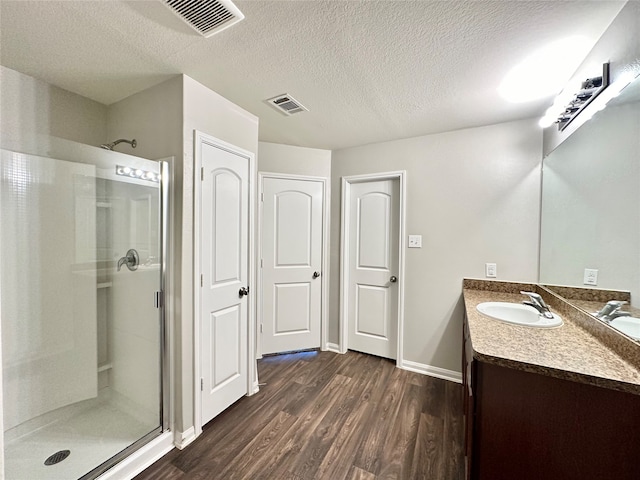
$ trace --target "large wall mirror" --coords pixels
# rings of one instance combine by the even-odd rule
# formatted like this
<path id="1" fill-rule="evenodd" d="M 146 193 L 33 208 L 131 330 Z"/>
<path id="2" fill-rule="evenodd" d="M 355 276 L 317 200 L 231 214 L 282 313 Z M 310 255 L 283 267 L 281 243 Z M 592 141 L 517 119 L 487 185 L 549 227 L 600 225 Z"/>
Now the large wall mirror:
<path id="1" fill-rule="evenodd" d="M 640 78 L 637 78 L 602 110 L 598 112 L 544 159 L 541 216 L 540 284 L 578 287 L 630 291 L 631 302 L 618 309 L 620 320 L 604 319 L 613 326 L 629 313 L 626 323 L 632 322 L 634 317 L 638 319 L 637 333 L 620 329 L 636 340 L 640 339 Z M 589 313 L 599 311 L 606 302 L 599 298 L 600 305 L 595 301 L 575 304 Z M 597 270 L 597 285 L 592 287 L 585 286 L 585 269 Z M 567 297 L 565 290 L 558 289 L 558 293 Z"/>

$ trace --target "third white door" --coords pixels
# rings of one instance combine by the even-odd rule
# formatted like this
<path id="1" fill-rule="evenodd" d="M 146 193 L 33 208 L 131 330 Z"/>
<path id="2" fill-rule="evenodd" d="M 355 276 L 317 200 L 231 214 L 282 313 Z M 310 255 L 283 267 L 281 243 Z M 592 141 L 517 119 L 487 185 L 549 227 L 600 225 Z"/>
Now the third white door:
<path id="1" fill-rule="evenodd" d="M 321 180 L 263 177 L 262 244 L 262 353 L 266 354 L 320 347 L 321 339 L 323 222 L 324 186 Z"/>
<path id="2" fill-rule="evenodd" d="M 355 183 L 350 184 L 348 203 L 349 201 L 348 244 L 348 300 L 348 348 L 354 350 L 396 360 L 397 352 L 398 310 L 399 232 L 400 202 L 400 178 L 393 178 Z"/>

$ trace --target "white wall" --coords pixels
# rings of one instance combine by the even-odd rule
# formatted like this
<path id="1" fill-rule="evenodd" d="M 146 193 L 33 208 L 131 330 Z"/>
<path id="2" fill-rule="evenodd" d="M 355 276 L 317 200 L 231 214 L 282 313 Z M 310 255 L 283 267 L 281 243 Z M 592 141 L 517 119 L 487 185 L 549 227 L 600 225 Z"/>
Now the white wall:
<path id="1" fill-rule="evenodd" d="M 181 246 L 183 237 L 181 229 L 183 182 L 182 172 L 183 108 L 183 77 L 179 75 L 162 83 L 126 98 L 109 106 L 107 123 L 108 141 L 124 138 L 130 140 L 135 138 L 138 146 L 134 149 L 123 143 L 114 148 L 120 152 L 155 160 L 174 156 L 170 189 L 171 193 L 170 240 L 169 244 L 170 266 L 169 279 L 165 294 L 165 310 L 174 332 L 180 332 L 183 319 L 180 315 L 181 284 L 173 280 L 180 278 L 179 273 L 182 268 Z M 176 358 L 173 374 L 176 386 L 182 383 L 182 364 L 180 360 L 180 343 L 178 338 L 170 339 Z M 182 395 L 174 395 L 174 412 L 182 412 Z M 177 413 L 175 420 L 175 429 L 182 431 L 182 417 Z"/>
<path id="2" fill-rule="evenodd" d="M 331 175 L 331 151 L 318 149 L 286 145 L 264 142 L 259 142 L 258 165 L 259 172 L 278 173 L 282 173 L 296 175 L 315 176 L 330 179 Z"/>
<path id="3" fill-rule="evenodd" d="M 193 131 L 198 130 L 257 154 L 258 144 L 258 118 L 187 76 L 180 75 L 109 106 L 108 119 L 108 132 L 110 141 L 120 138 L 136 139 L 139 146 L 134 150 L 122 143 L 117 150 L 152 159 L 174 156 L 172 187 L 171 244 L 173 257 L 171 281 L 165 298 L 174 302 L 167 305 L 174 331 L 174 379 L 176 387 L 174 394 L 175 427 L 178 432 L 184 432 L 194 425 L 193 398 L 194 387 L 193 328 L 193 227 L 194 203 L 193 192 L 194 176 Z"/>
<path id="4" fill-rule="evenodd" d="M 181 224 L 175 226 L 183 232 L 181 249 L 182 269 L 177 280 L 181 286 L 181 294 L 180 309 L 177 313 L 182 320 L 176 339 L 180 344 L 180 356 L 182 381 L 181 402 L 177 402 L 182 407 L 182 432 L 194 425 L 193 398 L 194 387 L 193 354 L 193 237 L 194 193 L 193 189 L 194 177 L 194 129 L 256 154 L 258 150 L 258 118 L 201 84 L 187 76 L 183 76 L 184 133 L 183 152 L 183 172 L 182 213 Z M 255 183 L 258 178 L 251 178 L 250 181 Z"/>
<path id="5" fill-rule="evenodd" d="M 135 150 L 125 143 L 118 144 L 114 149 L 120 152 L 155 160 L 169 156 L 181 157 L 182 147 L 182 123 L 183 119 L 182 88 L 182 79 L 180 74 L 164 82 L 108 106 L 107 137 L 109 142 L 121 138 L 138 140 Z"/>
<path id="6" fill-rule="evenodd" d="M 42 150 L 42 143 L 52 136 L 96 146 L 106 141 L 107 107 L 99 103 L 2 66 L 0 66 L 0 145 L 4 149 L 26 153 L 36 153 Z"/>
<path id="7" fill-rule="evenodd" d="M 331 269 L 331 297 L 329 342 L 338 343 L 339 289 L 340 201 L 342 176 L 397 170 L 407 170 L 407 234 L 422 234 L 423 249 L 406 249 L 404 360 L 457 372 L 461 371 L 460 358 L 463 305 L 461 294 L 463 277 L 484 278 L 484 262 L 497 262 L 499 280 L 537 281 L 542 134 L 534 119 L 519 121 L 334 151 L 332 156 Z"/>
<path id="8" fill-rule="evenodd" d="M 98 145 L 106 141 L 106 128 L 107 110 L 104 105 L 72 93 L 0 65 L 0 147 L 7 150 L 44 155 L 49 151 L 52 136 L 90 145 Z M 0 435 L 0 478 L 4 477 L 4 454 L 3 441 L 4 435 Z M 3 395 L 0 389 L 0 413 L 3 412 Z M 2 415 L 0 414 L 0 427 L 3 427 Z M 0 428 L 1 433 L 5 428 Z"/>

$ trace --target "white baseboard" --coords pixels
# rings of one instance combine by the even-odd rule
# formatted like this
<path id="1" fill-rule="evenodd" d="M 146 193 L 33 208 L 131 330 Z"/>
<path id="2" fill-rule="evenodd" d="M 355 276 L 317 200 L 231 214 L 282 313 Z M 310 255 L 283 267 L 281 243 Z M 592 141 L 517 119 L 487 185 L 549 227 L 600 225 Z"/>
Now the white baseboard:
<path id="1" fill-rule="evenodd" d="M 326 350 L 331 352 L 338 353 L 343 353 L 341 352 L 338 344 L 327 342 L 326 346 Z"/>
<path id="2" fill-rule="evenodd" d="M 177 448 L 181 450 L 185 448 L 196 439 L 195 427 L 191 427 L 183 432 L 176 432 L 175 445 Z"/>
<path id="3" fill-rule="evenodd" d="M 169 431 L 164 433 L 141 448 L 126 458 L 103 474 L 99 476 L 97 480 L 130 480 L 168 453 L 174 448 L 173 437 L 173 433 Z"/>
<path id="4" fill-rule="evenodd" d="M 458 383 L 462 383 L 462 374 L 458 372 L 411 361 L 403 360 L 400 363 L 399 368 L 418 373 L 454 382 Z"/>
<path id="5" fill-rule="evenodd" d="M 250 391 L 247 396 L 251 396 L 259 392 L 259 382 L 257 379 L 253 384 L 251 393 Z"/>

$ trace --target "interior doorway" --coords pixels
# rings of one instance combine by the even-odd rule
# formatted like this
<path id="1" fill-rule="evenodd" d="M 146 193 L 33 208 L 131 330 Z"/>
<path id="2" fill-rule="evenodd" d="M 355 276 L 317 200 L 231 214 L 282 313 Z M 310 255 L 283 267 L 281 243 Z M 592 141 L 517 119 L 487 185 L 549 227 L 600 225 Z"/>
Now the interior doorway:
<path id="1" fill-rule="evenodd" d="M 259 341 L 260 354 L 267 354 L 316 348 L 325 348 L 326 338 L 325 328 L 327 271 L 326 264 L 326 226 L 327 216 L 326 195 L 327 183 L 325 178 L 265 173 L 261 173 L 259 180 L 261 190 L 260 231 L 260 282 L 258 303 Z"/>
<path id="2" fill-rule="evenodd" d="M 254 391 L 255 356 L 253 352 L 253 325 L 252 254 L 252 216 L 254 200 L 253 186 L 254 154 L 196 131 L 195 135 L 196 181 L 196 215 L 194 255 L 196 268 L 196 327 L 194 344 L 196 373 L 195 413 L 196 417 L 196 435 L 200 433 L 201 427 L 241 397 Z"/>
<path id="3" fill-rule="evenodd" d="M 343 177 L 342 190 L 341 287 L 341 328 L 340 351 L 345 352 L 349 349 L 393 359 L 400 365 L 402 356 L 404 253 L 405 172 L 392 172 L 381 174 Z"/>

